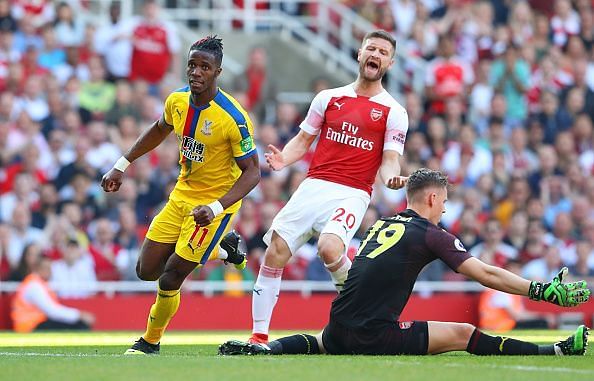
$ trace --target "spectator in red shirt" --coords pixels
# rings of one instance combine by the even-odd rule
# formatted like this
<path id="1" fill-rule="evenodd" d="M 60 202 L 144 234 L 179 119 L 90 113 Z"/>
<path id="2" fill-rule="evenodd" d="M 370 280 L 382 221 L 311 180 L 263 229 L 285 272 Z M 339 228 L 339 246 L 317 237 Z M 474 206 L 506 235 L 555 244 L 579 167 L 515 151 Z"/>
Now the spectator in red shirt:
<path id="1" fill-rule="evenodd" d="M 439 49 L 440 55 L 429 63 L 426 73 L 426 94 L 431 103 L 430 108 L 431 112 L 438 114 L 443 114 L 445 110 L 445 100 L 452 97 L 458 97 L 465 100 L 468 93 L 468 88 L 474 81 L 474 74 L 470 66 L 455 55 L 455 46 L 454 37 L 449 35 L 441 35 L 439 42 Z"/>
<path id="2" fill-rule="evenodd" d="M 275 100 L 276 94 L 276 86 L 268 67 L 268 56 L 264 47 L 256 46 L 251 49 L 247 59 L 248 65 L 245 70 L 236 80 L 236 87 L 241 91 L 245 92 L 246 96 L 246 100 L 244 104 L 246 109 L 255 113 L 260 120 L 266 120 L 266 108 Z"/>
<path id="3" fill-rule="evenodd" d="M 130 80 L 143 80 L 153 85 L 155 85 L 161 82 L 170 69 L 177 79 L 179 76 L 179 66 L 176 54 L 181 46 L 173 25 L 159 18 L 159 7 L 156 1 L 145 1 L 143 8 L 143 16 L 133 21 L 131 35 L 133 48 L 132 50 Z"/>
<path id="4" fill-rule="evenodd" d="M 95 270 L 98 280 L 118 280 L 121 278 L 119 269 L 124 268 L 127 264 L 127 255 L 115 241 L 115 232 L 111 222 L 105 218 L 101 218 L 95 221 L 95 228 L 94 234 L 91 234 L 92 238 L 89 250 L 93 258 L 95 265 Z"/>

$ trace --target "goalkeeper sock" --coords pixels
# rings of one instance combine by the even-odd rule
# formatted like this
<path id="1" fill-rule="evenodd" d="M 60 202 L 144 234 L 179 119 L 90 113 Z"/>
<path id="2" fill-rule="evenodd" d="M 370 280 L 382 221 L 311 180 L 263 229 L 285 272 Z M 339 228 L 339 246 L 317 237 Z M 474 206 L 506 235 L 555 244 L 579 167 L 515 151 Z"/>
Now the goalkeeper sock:
<path id="1" fill-rule="evenodd" d="M 156 344 L 160 342 L 162 336 L 169 322 L 178 309 L 180 301 L 180 290 L 161 290 L 159 286 L 158 287 L 156 301 L 151 307 L 147 323 L 146 333 L 142 336 L 146 341 L 152 344 Z"/>
<path id="2" fill-rule="evenodd" d="M 320 352 L 317 340 L 314 336 L 303 334 L 299 334 L 291 336 L 285 337 L 273 341 L 268 344 L 273 354 L 277 355 L 282 354 L 319 354 Z"/>
<path id="3" fill-rule="evenodd" d="M 271 318 L 273 310 L 278 299 L 280 288 L 283 270 L 262 265 L 259 272 L 257 279 L 253 287 L 252 304 L 253 329 L 252 333 L 257 334 L 263 334 L 268 335 Z"/>
<path id="4" fill-rule="evenodd" d="M 338 292 L 340 292 L 344 286 L 349 270 L 352 264 L 350 260 L 346 255 L 342 255 L 340 259 L 333 263 L 329 264 L 325 264 L 325 266 L 328 270 L 330 274 L 332 280 Z"/>
<path id="5" fill-rule="evenodd" d="M 466 351 L 472 354 L 479 355 L 554 355 L 555 353 L 552 345 L 539 345 L 510 338 L 498 336 L 490 336 L 476 329 L 475 329 L 467 345 Z"/>

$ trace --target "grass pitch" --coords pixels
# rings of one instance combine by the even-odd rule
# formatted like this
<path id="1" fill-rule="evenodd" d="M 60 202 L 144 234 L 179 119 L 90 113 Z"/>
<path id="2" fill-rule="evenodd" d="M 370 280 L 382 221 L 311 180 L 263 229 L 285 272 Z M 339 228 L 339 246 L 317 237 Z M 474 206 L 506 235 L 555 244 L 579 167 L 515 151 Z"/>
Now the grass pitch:
<path id="1" fill-rule="evenodd" d="M 549 357 L 529 356 L 507 357 L 481 357 L 469 355 L 463 352 L 432 356 L 296 356 L 222 357 L 217 355 L 217 345 L 229 339 L 247 339 L 248 332 L 168 332 L 163 339 L 160 356 L 123 356 L 122 354 L 140 334 L 131 332 L 50 333 L 22 335 L 0 331 L 0 381 L 33 380 L 38 381 L 116 380 L 169 381 L 177 380 L 300 381 L 304 380 L 327 381 L 366 380 L 408 380 L 439 381 L 444 380 L 503 381 L 508 380 L 571 381 L 594 380 L 594 356 L 590 353 L 583 357 Z M 555 342 L 568 336 L 569 331 L 514 331 L 508 336 L 543 344 Z M 274 332 L 273 338 L 283 336 L 291 332 Z"/>

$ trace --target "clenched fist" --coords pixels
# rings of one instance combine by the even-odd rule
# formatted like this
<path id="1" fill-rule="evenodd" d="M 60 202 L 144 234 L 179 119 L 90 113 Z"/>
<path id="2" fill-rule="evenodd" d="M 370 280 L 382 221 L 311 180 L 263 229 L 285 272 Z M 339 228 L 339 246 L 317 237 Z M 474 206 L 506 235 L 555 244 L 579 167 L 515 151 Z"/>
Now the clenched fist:
<path id="1" fill-rule="evenodd" d="M 118 191 L 122 183 L 123 179 L 123 172 L 114 168 L 113 168 L 104 175 L 101 181 L 101 186 L 105 192 L 114 192 Z"/>

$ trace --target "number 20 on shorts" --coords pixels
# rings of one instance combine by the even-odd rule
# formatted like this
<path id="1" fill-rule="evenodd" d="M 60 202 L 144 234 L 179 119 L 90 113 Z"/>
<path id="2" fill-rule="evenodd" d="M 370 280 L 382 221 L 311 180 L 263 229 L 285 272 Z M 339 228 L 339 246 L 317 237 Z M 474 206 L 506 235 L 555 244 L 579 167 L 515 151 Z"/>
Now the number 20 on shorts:
<path id="1" fill-rule="evenodd" d="M 350 213 L 347 213 L 347 212 L 344 208 L 340 207 L 334 211 L 331 221 L 336 221 L 341 223 L 345 222 L 344 223 L 349 230 L 353 228 L 356 222 L 356 218 L 354 214 Z"/>

